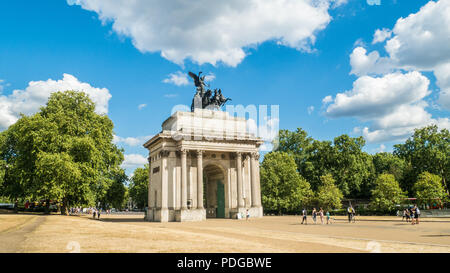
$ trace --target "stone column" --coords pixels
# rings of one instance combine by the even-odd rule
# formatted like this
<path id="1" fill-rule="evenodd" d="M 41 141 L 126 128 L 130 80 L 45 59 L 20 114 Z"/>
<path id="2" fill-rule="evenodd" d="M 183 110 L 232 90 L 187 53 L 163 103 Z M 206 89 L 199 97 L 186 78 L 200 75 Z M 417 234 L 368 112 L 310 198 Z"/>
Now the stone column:
<path id="1" fill-rule="evenodd" d="M 198 209 L 202 209 L 204 208 L 203 203 L 203 169 L 202 152 L 201 150 L 197 150 L 197 207 Z"/>
<path id="2" fill-rule="evenodd" d="M 152 172 L 151 167 L 151 158 L 149 155 L 148 160 L 149 167 L 148 178 L 148 210 L 150 209 L 151 203 L 151 194 L 152 196 L 151 187 L 151 176 Z"/>
<path id="3" fill-rule="evenodd" d="M 187 151 L 184 149 L 182 149 L 181 152 L 181 209 L 183 210 L 187 209 Z"/>
<path id="4" fill-rule="evenodd" d="M 167 165 L 168 157 L 170 153 L 168 150 L 163 150 L 160 152 L 161 164 L 161 171 L 160 169 L 161 175 L 161 209 L 163 210 L 167 210 L 168 208 L 168 185 L 169 181 L 168 180 Z"/>
<path id="5" fill-rule="evenodd" d="M 260 207 L 261 205 L 259 193 L 258 176 L 258 170 L 257 166 L 259 157 L 259 153 L 257 152 L 253 152 L 255 153 L 251 153 L 250 157 L 251 165 L 251 191 L 252 203 L 252 207 Z"/>
<path id="6" fill-rule="evenodd" d="M 242 208 L 244 207 L 243 190 L 243 186 L 242 167 L 242 154 L 239 152 L 237 152 L 236 155 L 236 159 L 237 179 L 237 192 L 238 204 L 238 208 Z"/>

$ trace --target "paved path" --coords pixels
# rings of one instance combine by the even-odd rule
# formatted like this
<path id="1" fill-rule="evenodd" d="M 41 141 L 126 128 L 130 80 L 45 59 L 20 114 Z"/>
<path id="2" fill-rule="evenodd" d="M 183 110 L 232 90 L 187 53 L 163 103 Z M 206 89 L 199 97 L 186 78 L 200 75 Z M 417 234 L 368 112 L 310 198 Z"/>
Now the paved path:
<path id="1" fill-rule="evenodd" d="M 18 226 L 0 232 L 0 253 L 12 253 L 21 252 L 21 244 L 27 239 L 26 235 L 32 232 L 45 221 L 46 217 L 44 216 L 36 216 L 32 217 L 24 223 Z"/>

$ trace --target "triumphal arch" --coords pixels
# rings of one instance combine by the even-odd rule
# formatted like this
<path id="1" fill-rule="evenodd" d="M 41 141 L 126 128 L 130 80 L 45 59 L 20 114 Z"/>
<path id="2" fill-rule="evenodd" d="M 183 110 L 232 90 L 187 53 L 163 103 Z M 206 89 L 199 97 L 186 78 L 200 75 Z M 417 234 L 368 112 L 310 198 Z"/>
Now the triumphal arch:
<path id="1" fill-rule="evenodd" d="M 162 123 L 162 131 L 146 142 L 143 146 L 149 150 L 149 185 L 148 208 L 146 220 L 159 222 L 176 221 L 200 221 L 209 218 L 232 218 L 236 219 L 245 218 L 247 213 L 252 217 L 263 217 L 263 209 L 261 203 L 261 195 L 259 169 L 259 146 L 264 143 L 260 138 L 248 132 L 246 118 L 233 116 L 226 112 L 220 111 L 220 107 L 226 100 L 220 98 L 216 90 L 215 95 L 204 102 L 209 90 L 205 92 L 202 88 L 202 79 L 199 75 L 196 83 L 197 89 L 196 97 L 194 97 L 191 112 L 183 111 L 176 112 Z"/>

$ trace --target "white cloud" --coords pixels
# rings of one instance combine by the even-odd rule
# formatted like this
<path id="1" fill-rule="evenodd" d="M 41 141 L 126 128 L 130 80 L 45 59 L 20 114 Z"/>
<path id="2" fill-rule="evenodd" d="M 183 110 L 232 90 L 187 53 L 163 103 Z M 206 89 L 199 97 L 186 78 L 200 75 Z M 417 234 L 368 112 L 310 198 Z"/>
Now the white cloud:
<path id="1" fill-rule="evenodd" d="M 245 49 L 267 41 L 276 40 L 279 44 L 289 47 L 308 52 L 312 51 L 311 47 L 315 42 L 317 32 L 324 29 L 332 19 L 328 12 L 331 2 L 332 8 L 344 4 L 345 0 L 232 0 L 227 1 L 211 0 L 185 1 L 181 0 L 171 1 L 145 0 L 66 0 L 71 5 L 80 5 L 83 9 L 96 12 L 103 23 L 112 22 L 112 29 L 120 35 L 130 37 L 135 47 L 142 52 L 161 52 L 161 56 L 175 63 L 182 65 L 185 59 L 190 59 L 198 64 L 209 63 L 215 65 L 218 61 L 230 66 L 236 66 L 246 57 Z"/>
<path id="2" fill-rule="evenodd" d="M 177 72 L 169 74 L 167 78 L 162 81 L 165 83 L 170 83 L 179 86 L 188 85 L 189 83 L 187 76 L 187 74 L 180 71 L 177 71 Z"/>
<path id="3" fill-rule="evenodd" d="M 322 101 L 323 104 L 325 105 L 332 102 L 333 100 L 332 96 L 330 95 L 329 95 L 325 97 L 324 98 Z"/>
<path id="4" fill-rule="evenodd" d="M 142 146 L 145 142 L 149 140 L 153 137 L 152 135 L 148 136 L 130 137 L 126 137 L 126 138 L 115 135 L 114 134 L 113 143 L 116 144 L 123 143 L 123 144 L 134 147 L 135 146 Z"/>
<path id="5" fill-rule="evenodd" d="M 375 31 L 372 43 L 373 44 L 381 42 L 385 42 L 384 41 L 392 36 L 392 31 L 388 29 L 384 28 L 382 30 L 378 29 Z"/>
<path id="6" fill-rule="evenodd" d="M 138 104 L 138 109 L 141 110 L 147 106 L 147 104 L 140 104 L 139 106 Z"/>
<path id="7" fill-rule="evenodd" d="M 437 84 L 440 88 L 439 100 L 439 104 L 443 106 L 444 109 L 450 110 L 450 62 L 445 64 L 437 66 L 434 71 L 434 74 L 437 80 Z"/>
<path id="8" fill-rule="evenodd" d="M 407 17 L 398 19 L 393 29 L 393 38 L 387 41 L 385 48 L 395 62 L 402 67 L 411 67 L 412 69 L 421 70 L 433 69 L 438 65 L 450 62 L 450 0 L 441 0 L 436 2 L 430 1 L 425 5 L 416 14 L 411 14 Z"/>
<path id="9" fill-rule="evenodd" d="M 393 70 L 393 66 L 390 59 L 386 57 L 381 57 L 377 51 L 374 51 L 368 54 L 366 49 L 362 47 L 358 47 L 353 50 L 350 56 L 350 62 L 352 69 L 350 74 L 354 74 L 360 76 L 370 74 L 382 74 Z"/>
<path id="10" fill-rule="evenodd" d="M 308 114 L 311 115 L 314 110 L 314 106 L 309 106 L 307 109 Z"/>
<path id="11" fill-rule="evenodd" d="M 104 88 L 96 88 L 87 83 L 80 82 L 77 78 L 69 74 L 63 74 L 63 80 L 56 80 L 49 79 L 45 81 L 31 81 L 27 87 L 23 90 L 14 90 L 9 96 L 0 96 L 0 128 L 5 128 L 16 122 L 20 113 L 28 115 L 36 113 L 40 107 L 45 105 L 51 93 L 59 91 L 73 90 L 85 92 L 95 104 L 95 111 L 99 114 L 106 114 L 108 111 L 108 102 L 111 97 L 108 89 Z"/>
<path id="12" fill-rule="evenodd" d="M 128 169 L 132 169 L 140 167 L 142 167 L 146 164 L 148 164 L 148 162 L 147 158 L 139 154 L 125 154 L 124 157 L 124 161 L 121 166 L 123 168 Z"/>
<path id="13" fill-rule="evenodd" d="M 178 96 L 178 94 L 165 94 L 164 97 L 167 98 L 174 98 Z"/>
<path id="14" fill-rule="evenodd" d="M 326 115 L 332 117 L 341 117 L 348 116 L 357 118 L 365 122 L 369 122 L 371 125 L 363 128 L 357 127 L 353 128 L 353 134 L 362 134 L 368 142 L 380 142 L 407 139 L 414 131 L 414 129 L 426 126 L 432 124 L 436 124 L 441 128 L 449 128 L 449 118 L 443 118 L 434 119 L 425 109 L 428 105 L 423 99 L 431 92 L 428 90 L 429 80 L 417 71 L 404 74 L 398 72 L 385 75 L 381 77 L 364 76 L 359 78 L 354 82 L 353 89 L 344 93 L 338 93 L 332 104 L 327 107 Z"/>
<path id="15" fill-rule="evenodd" d="M 206 82 L 210 82 L 214 80 L 216 78 L 214 74 L 213 73 L 209 73 L 209 74 L 205 76 L 205 80 Z"/>
<path id="16" fill-rule="evenodd" d="M 332 104 L 327 107 L 326 115 L 332 117 L 354 116 L 362 118 L 372 118 L 376 116 L 388 114 L 401 105 L 414 103 L 419 101 L 429 94 L 428 86 L 430 81 L 418 72 L 414 71 L 406 74 L 398 73 L 388 74 L 382 77 L 363 76 L 357 79 L 353 84 L 353 89 L 346 92 L 337 94 Z"/>

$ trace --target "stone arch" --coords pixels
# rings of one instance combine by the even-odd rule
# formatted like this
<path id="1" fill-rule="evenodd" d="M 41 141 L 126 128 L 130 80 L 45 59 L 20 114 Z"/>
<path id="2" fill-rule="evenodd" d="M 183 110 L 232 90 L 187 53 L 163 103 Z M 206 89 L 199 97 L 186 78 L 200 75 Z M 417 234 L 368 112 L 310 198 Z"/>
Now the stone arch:
<path id="1" fill-rule="evenodd" d="M 215 162 L 206 162 L 203 167 L 204 191 L 204 202 L 206 210 L 206 218 L 226 218 L 225 213 L 225 198 L 227 194 L 225 189 L 227 174 L 225 168 L 219 164 Z"/>

